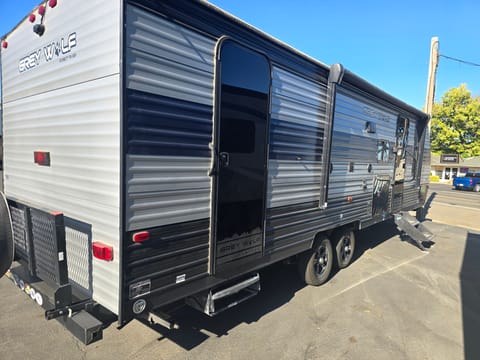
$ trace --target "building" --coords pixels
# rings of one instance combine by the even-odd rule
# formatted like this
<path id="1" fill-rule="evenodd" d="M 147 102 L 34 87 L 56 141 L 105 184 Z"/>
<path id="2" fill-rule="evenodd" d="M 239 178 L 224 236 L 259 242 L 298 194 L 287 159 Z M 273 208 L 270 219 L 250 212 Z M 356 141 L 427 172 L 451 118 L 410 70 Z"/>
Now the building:
<path id="1" fill-rule="evenodd" d="M 436 155 L 432 154 L 431 159 L 431 175 L 439 177 L 440 182 L 450 182 L 454 176 L 464 176 L 468 172 L 480 172 L 480 157 L 463 158 L 456 154 L 448 154 Z"/>

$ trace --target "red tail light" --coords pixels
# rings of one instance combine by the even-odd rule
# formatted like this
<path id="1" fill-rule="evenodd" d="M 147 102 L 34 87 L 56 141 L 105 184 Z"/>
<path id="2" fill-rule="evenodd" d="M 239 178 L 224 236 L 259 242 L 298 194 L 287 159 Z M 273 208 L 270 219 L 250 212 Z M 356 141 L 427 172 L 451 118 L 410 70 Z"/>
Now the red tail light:
<path id="1" fill-rule="evenodd" d="M 48 5 L 52 8 L 54 8 L 57 4 L 57 0 L 49 0 Z"/>
<path id="2" fill-rule="evenodd" d="M 39 165 L 46 166 L 50 166 L 50 154 L 49 152 L 41 151 L 34 151 L 34 162 Z"/>
<path id="3" fill-rule="evenodd" d="M 36 18 L 35 14 L 30 14 L 29 17 L 29 21 L 33 23 L 36 19 Z"/>
<path id="4" fill-rule="evenodd" d="M 3 41 L 2 43 L 2 47 L 6 49 L 8 46 L 8 42 L 7 41 Z"/>
<path id="5" fill-rule="evenodd" d="M 147 231 L 141 231 L 143 232 L 138 232 L 134 234 L 133 234 L 132 238 L 133 242 L 138 243 L 146 241 L 150 239 L 150 233 Z"/>
<path id="6" fill-rule="evenodd" d="M 100 242 L 93 242 L 92 246 L 93 256 L 98 259 L 108 261 L 112 261 L 113 259 L 113 247 L 107 245 Z"/>
<path id="7" fill-rule="evenodd" d="M 46 9 L 44 5 L 40 5 L 38 9 L 38 13 L 43 16 L 45 13 L 45 9 Z"/>

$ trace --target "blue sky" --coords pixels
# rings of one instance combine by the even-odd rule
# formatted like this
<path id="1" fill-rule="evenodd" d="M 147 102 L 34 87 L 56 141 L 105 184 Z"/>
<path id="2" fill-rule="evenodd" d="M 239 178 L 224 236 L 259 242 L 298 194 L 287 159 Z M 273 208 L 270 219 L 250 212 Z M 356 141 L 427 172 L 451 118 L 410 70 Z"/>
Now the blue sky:
<path id="1" fill-rule="evenodd" d="M 431 36 L 439 36 L 441 54 L 473 62 L 480 63 L 480 0 L 438 0 L 422 1 L 404 0 L 400 1 L 366 0 L 357 1 L 351 0 L 303 0 L 299 2 L 280 0 L 211 0 L 214 4 L 287 43 L 329 65 L 339 62 L 352 71 L 384 90 L 410 104 L 419 108 L 424 107 Z M 441 58 L 437 76 L 436 100 L 440 99 L 445 90 L 466 82 L 473 95 L 480 95 L 480 67 L 475 67 Z M 5 34 L 19 22 L 40 1 L 36 0 L 0 0 L 0 35 Z"/>

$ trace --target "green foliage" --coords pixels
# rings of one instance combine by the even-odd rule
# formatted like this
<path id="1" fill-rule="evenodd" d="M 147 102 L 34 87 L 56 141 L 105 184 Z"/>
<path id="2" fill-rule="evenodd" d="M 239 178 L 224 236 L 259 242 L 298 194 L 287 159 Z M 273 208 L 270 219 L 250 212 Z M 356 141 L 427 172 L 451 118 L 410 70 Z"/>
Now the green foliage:
<path id="1" fill-rule="evenodd" d="M 431 130 L 431 144 L 432 152 L 443 153 L 457 153 L 464 157 L 480 156 L 480 97 L 474 99 L 464 83 L 458 87 L 450 89 L 443 95 L 441 103 L 434 104 L 432 113 Z"/>

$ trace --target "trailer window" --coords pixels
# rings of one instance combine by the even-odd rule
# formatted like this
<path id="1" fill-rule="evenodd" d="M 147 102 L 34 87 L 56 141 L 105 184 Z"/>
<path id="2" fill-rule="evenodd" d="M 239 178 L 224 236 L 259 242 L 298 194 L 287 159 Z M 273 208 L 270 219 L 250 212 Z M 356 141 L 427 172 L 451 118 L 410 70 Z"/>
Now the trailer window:
<path id="1" fill-rule="evenodd" d="M 266 103 L 268 107 L 268 101 L 270 82 L 270 70 L 268 61 L 261 55 L 230 41 L 226 41 L 222 46 L 221 65 L 221 118 L 220 125 L 221 129 L 220 146 L 223 152 L 234 153 L 257 153 L 256 144 L 263 147 L 264 142 L 257 130 L 257 121 L 264 122 L 268 115 L 264 113 Z"/>
<path id="2" fill-rule="evenodd" d="M 377 161 L 380 162 L 388 162 L 390 157 L 390 145 L 389 141 L 383 140 L 377 142 Z"/>

